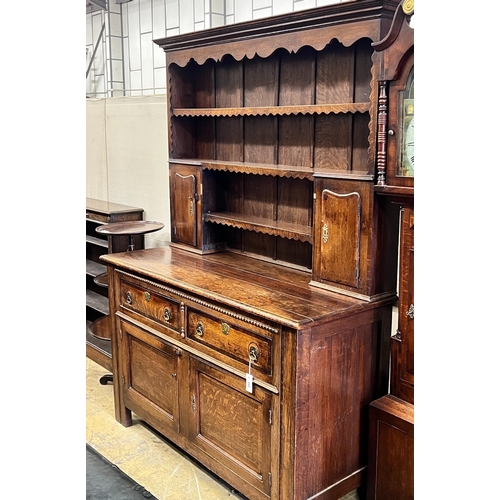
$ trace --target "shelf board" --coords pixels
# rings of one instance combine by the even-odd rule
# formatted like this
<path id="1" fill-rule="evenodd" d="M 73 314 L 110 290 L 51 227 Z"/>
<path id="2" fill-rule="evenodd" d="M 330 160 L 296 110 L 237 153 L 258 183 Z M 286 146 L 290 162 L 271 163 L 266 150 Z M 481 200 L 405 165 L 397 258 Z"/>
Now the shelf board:
<path id="1" fill-rule="evenodd" d="M 312 226 L 306 226 L 280 221 L 275 221 L 270 219 L 252 216 L 243 214 L 226 212 L 213 212 L 204 214 L 203 219 L 206 222 L 211 222 L 241 229 L 248 230 L 280 237 L 312 243 Z"/>
<path id="2" fill-rule="evenodd" d="M 91 243 L 101 247 L 108 248 L 108 241 L 107 239 L 103 239 L 87 235 L 86 236 L 86 241 L 87 243 Z"/>
<path id="3" fill-rule="evenodd" d="M 277 165 L 243 162 L 228 161 L 209 159 L 180 159 L 170 158 L 169 162 L 173 164 L 178 164 L 199 166 L 204 170 L 210 170 L 229 171 L 227 172 L 272 176 L 313 180 L 314 172 L 312 168 L 308 167 L 291 166 L 287 165 Z"/>
<path id="4" fill-rule="evenodd" d="M 370 111 L 370 102 L 363 103 L 347 103 L 324 105 L 306 105 L 250 107 L 212 108 L 174 108 L 172 112 L 173 116 L 186 117 L 200 117 L 204 116 L 213 117 L 250 116 L 277 116 L 295 114 L 325 114 L 354 113 L 358 112 L 363 113 Z"/>
<path id="5" fill-rule="evenodd" d="M 295 178 L 313 180 L 313 169 L 309 167 L 295 167 L 284 165 L 271 165 L 251 163 L 241 162 L 235 162 L 212 160 L 202 160 L 202 168 L 208 170 L 219 170 L 237 173 L 242 173 L 260 175 L 267 175 L 281 177 Z"/>
<path id="6" fill-rule="evenodd" d="M 106 369 L 111 372 L 112 370 L 111 342 L 108 340 L 99 339 L 93 336 L 89 331 L 89 327 L 91 322 L 87 320 L 86 323 L 86 357 L 87 357 Z"/>
<path id="7" fill-rule="evenodd" d="M 104 314 L 109 314 L 109 302 L 108 298 L 93 291 L 86 289 L 86 305 L 91 308 Z"/>
<path id="8" fill-rule="evenodd" d="M 86 274 L 95 277 L 101 274 L 106 272 L 107 268 L 104 264 L 90 260 L 91 259 L 86 259 Z"/>

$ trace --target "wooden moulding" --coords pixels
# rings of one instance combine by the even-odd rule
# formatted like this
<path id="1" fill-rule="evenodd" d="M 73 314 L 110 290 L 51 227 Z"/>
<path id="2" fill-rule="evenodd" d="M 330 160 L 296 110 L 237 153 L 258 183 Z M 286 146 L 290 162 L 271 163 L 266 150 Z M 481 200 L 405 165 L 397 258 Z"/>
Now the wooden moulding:
<path id="1" fill-rule="evenodd" d="M 357 112 L 368 112 L 370 108 L 370 103 L 345 103 L 343 104 L 319 105 L 270 106 L 241 107 L 233 108 L 175 108 L 173 111 L 173 116 L 268 116 L 307 114 L 352 113 Z"/>
<path id="2" fill-rule="evenodd" d="M 168 53 L 167 65 L 174 63 L 184 67 L 192 58 L 200 64 L 210 59 L 219 61 L 227 54 L 232 54 L 237 61 L 246 57 L 251 59 L 257 55 L 266 58 L 276 50 L 285 47 L 290 53 L 297 52 L 301 47 L 308 46 L 320 51 L 333 39 L 337 39 L 345 46 L 349 46 L 359 38 L 359 25 L 363 25 L 362 31 L 367 37 L 377 41 L 381 38 L 380 27 L 380 18 L 386 18 L 389 24 L 398 1 L 389 0 L 382 2 L 375 0 L 358 0 L 354 9 L 352 4 L 337 4 L 269 18 L 239 23 L 236 31 L 232 25 L 210 29 L 203 33 L 196 32 L 153 40 Z"/>

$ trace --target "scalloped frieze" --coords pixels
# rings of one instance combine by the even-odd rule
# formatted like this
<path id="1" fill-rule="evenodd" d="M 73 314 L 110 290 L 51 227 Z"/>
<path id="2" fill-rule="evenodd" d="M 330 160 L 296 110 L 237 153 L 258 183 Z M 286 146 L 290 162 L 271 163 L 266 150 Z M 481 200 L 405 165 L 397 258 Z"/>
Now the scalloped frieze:
<path id="1" fill-rule="evenodd" d="M 378 40 L 380 35 L 379 30 L 380 23 L 378 19 L 369 19 L 358 23 L 350 23 L 303 30 L 298 32 L 283 33 L 272 35 L 262 35 L 247 39 L 220 43 L 215 45 L 208 40 L 206 45 L 188 48 L 181 50 L 169 51 L 168 40 L 163 47 L 167 54 L 167 66 L 174 63 L 184 68 L 191 59 L 202 65 L 210 58 L 219 63 L 225 55 L 231 55 L 235 60 L 240 61 L 245 57 L 252 59 L 256 56 L 267 58 L 279 49 L 287 50 L 290 54 L 296 53 L 302 48 L 308 46 L 318 51 L 322 50 L 335 39 L 347 48 L 361 38 L 368 38 L 372 40 Z"/>
<path id="2" fill-rule="evenodd" d="M 303 170 L 293 169 L 293 167 L 287 166 L 282 168 L 276 167 L 267 167 L 262 165 L 242 164 L 243 165 L 221 163 L 217 162 L 205 162 L 204 160 L 202 169 L 207 170 L 223 171 L 235 173 L 242 173 L 260 175 L 276 177 L 280 177 L 298 179 L 304 179 L 313 181 L 313 169 Z"/>
<path id="3" fill-rule="evenodd" d="M 173 109 L 173 115 L 182 117 L 191 116 L 208 116 L 227 117 L 250 116 L 264 116 L 303 115 L 351 113 L 359 112 L 364 113 L 370 111 L 370 102 L 364 103 L 351 103 L 328 105 L 308 105 L 256 107 L 213 108 L 177 108 Z"/>

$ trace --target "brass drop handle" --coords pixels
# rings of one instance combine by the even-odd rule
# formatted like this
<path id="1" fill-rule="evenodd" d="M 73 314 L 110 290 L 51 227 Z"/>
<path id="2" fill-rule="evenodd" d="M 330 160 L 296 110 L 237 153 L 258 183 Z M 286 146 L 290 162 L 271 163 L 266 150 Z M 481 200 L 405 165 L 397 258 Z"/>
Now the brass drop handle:
<path id="1" fill-rule="evenodd" d="M 130 291 L 128 291 L 126 295 L 126 301 L 129 305 L 132 304 L 132 295 Z"/>
<path id="2" fill-rule="evenodd" d="M 259 356 L 259 352 L 258 347 L 254 345 L 250 345 L 249 350 L 249 359 L 250 359 L 252 363 L 256 363 Z"/>
<path id="3" fill-rule="evenodd" d="M 169 322 L 172 316 L 172 314 L 171 312 L 167 307 L 164 311 L 164 320 L 167 322 Z"/>
<path id="4" fill-rule="evenodd" d="M 202 337 L 204 333 L 204 327 L 202 323 L 198 321 L 195 332 L 198 337 Z"/>

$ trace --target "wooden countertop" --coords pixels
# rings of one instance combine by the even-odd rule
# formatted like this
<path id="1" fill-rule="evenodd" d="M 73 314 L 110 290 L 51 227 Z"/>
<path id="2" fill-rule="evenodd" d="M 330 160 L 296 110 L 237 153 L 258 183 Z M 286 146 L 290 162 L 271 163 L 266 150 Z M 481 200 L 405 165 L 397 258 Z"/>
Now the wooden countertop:
<path id="1" fill-rule="evenodd" d="M 332 316 L 343 317 L 362 310 L 380 306 L 382 302 L 368 302 L 337 293 L 325 291 L 308 284 L 311 278 L 309 273 L 292 269 L 229 252 L 201 255 L 170 246 L 165 247 L 118 253 L 107 254 L 100 257 L 106 264 L 128 271 L 136 273 L 167 286 L 171 285 L 179 288 L 186 292 L 253 314 L 295 329 L 305 329 L 316 323 L 331 320 Z M 383 304 L 394 302 L 395 296 L 384 299 Z"/>

